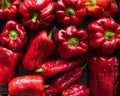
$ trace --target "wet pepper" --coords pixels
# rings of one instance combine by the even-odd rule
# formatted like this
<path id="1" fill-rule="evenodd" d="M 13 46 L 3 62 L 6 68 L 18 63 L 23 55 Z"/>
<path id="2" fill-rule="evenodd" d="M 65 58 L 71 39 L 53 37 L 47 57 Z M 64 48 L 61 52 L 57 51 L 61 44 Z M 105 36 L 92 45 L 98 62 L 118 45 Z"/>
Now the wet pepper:
<path id="1" fill-rule="evenodd" d="M 63 74 L 54 80 L 53 81 L 45 91 L 46 96 L 50 96 L 49 95 L 53 96 L 57 96 L 64 90 L 74 83 L 79 79 L 81 78 L 79 77 L 81 77 L 83 73 L 82 70 L 85 68 L 86 64 L 81 68 L 77 67 L 72 69 L 72 70 L 69 71 Z"/>
<path id="2" fill-rule="evenodd" d="M 27 40 L 27 35 L 25 30 L 21 25 L 14 21 L 10 20 L 8 21 L 7 22 L 1 34 L 0 35 L 0 42 L 4 45 L 8 47 L 10 49 L 14 51 L 19 51 L 23 49 L 25 44 Z"/>
<path id="3" fill-rule="evenodd" d="M 12 19 L 16 19 L 18 13 L 18 9 L 20 4 L 20 0 L 0 0 L 0 19 L 4 19 L 7 20 L 5 19 L 9 20 Z"/>
<path id="4" fill-rule="evenodd" d="M 84 63 L 85 59 L 85 58 L 83 55 L 82 57 L 74 59 L 68 60 L 61 59 L 57 59 L 46 62 L 42 64 L 40 68 L 36 70 L 36 72 L 41 73 L 45 76 L 53 76 L 58 73 L 63 72 L 69 71 L 71 69 L 78 65 L 82 65 Z"/>
<path id="5" fill-rule="evenodd" d="M 0 86 L 2 86 L 8 84 L 8 82 L 12 79 L 13 79 L 16 74 L 16 68 L 18 64 L 18 62 L 21 58 L 22 54 L 21 53 L 17 53 L 10 50 L 4 47 L 0 46 Z"/>
<path id="6" fill-rule="evenodd" d="M 54 20 L 54 16 L 53 11 L 55 7 L 55 3 L 54 5 L 53 1 L 49 0 L 24 0 L 22 4 L 20 6 L 19 11 L 23 18 L 22 19 L 22 24 L 29 29 L 34 31 L 38 30 L 43 27 L 47 27 L 51 25 Z"/>
<path id="7" fill-rule="evenodd" d="M 7 96 L 45 96 L 44 87 L 44 77 L 41 75 L 27 75 L 23 76 L 20 76 L 15 78 L 10 81 L 8 85 L 8 89 L 9 95 Z"/>
<path id="8" fill-rule="evenodd" d="M 83 84 L 75 84 L 71 86 L 67 89 L 62 92 L 62 96 L 89 96 L 89 88 L 85 87 L 87 86 Z"/>
<path id="9" fill-rule="evenodd" d="M 103 18 L 99 19 L 90 23 L 88 26 L 88 29 L 87 27 L 89 34 L 89 46 L 90 50 L 95 51 L 99 54 L 106 56 L 109 56 L 113 54 L 113 52 L 120 47 L 120 25 L 111 18 Z"/>
<path id="10" fill-rule="evenodd" d="M 85 0 L 85 5 L 87 9 L 88 13 L 88 15 L 98 18 L 105 17 L 111 17 L 115 16 L 118 11 L 118 9 L 117 5 L 116 0 L 104 0 L 104 3 L 103 0 Z"/>
<path id="11" fill-rule="evenodd" d="M 62 25 L 66 26 L 69 25 L 73 25 L 80 26 L 86 17 L 87 16 L 87 12 L 85 6 L 84 0 L 57 0 L 56 3 L 56 8 L 55 13 L 57 21 Z"/>
<path id="12" fill-rule="evenodd" d="M 118 61 L 116 57 L 110 57 L 108 58 L 100 56 L 99 57 L 95 56 L 92 56 L 89 61 L 89 71 L 90 69 L 89 79 L 90 89 L 92 96 L 116 96 L 117 90 L 118 80 L 117 82 L 118 78 Z"/>
<path id="13" fill-rule="evenodd" d="M 22 63 L 25 69 L 29 70 L 33 71 L 31 70 L 35 70 L 39 68 L 40 68 L 41 64 L 53 53 L 56 48 L 56 47 L 52 39 L 51 38 L 51 32 L 49 35 L 48 32 L 45 30 L 43 30 L 39 32 L 31 41 L 28 47 L 24 57 Z"/>
<path id="14" fill-rule="evenodd" d="M 58 52 L 61 57 L 65 59 L 69 59 L 73 57 L 77 57 L 82 55 L 86 53 L 88 48 L 87 39 L 88 35 L 86 31 L 81 29 L 77 29 L 74 25 L 70 25 L 72 26 L 69 26 L 64 29 L 57 30 L 54 35 L 54 37 L 55 41 L 58 46 Z"/>

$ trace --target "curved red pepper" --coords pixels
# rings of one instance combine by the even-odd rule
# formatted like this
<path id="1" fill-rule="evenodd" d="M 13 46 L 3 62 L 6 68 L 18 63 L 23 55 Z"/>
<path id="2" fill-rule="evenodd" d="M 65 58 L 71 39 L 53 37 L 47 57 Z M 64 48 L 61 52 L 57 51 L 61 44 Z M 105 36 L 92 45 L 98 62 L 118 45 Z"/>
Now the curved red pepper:
<path id="1" fill-rule="evenodd" d="M 23 49 L 27 39 L 27 35 L 26 32 L 22 26 L 14 21 L 11 20 L 7 22 L 1 34 L 0 35 L 0 42 L 4 45 L 8 47 L 10 49 L 15 51 L 19 51 L 19 50 Z"/>
<path id="2" fill-rule="evenodd" d="M 85 87 L 87 86 L 83 84 L 78 84 L 80 83 L 76 84 L 75 84 L 71 86 L 67 89 L 62 92 L 62 96 L 89 96 L 89 88 Z"/>
<path id="3" fill-rule="evenodd" d="M 94 51 L 95 51 L 99 54 L 106 56 L 109 56 L 113 54 L 113 52 L 120 47 L 120 25 L 115 22 L 112 18 L 102 18 L 100 19 L 99 19 L 90 23 L 88 26 L 88 29 L 87 27 L 89 34 L 89 48 Z"/>
<path id="4" fill-rule="evenodd" d="M 34 31 L 38 30 L 43 27 L 47 27 L 51 25 L 54 20 L 54 16 L 53 11 L 55 7 L 54 3 L 52 2 L 54 1 L 48 0 L 24 0 L 22 4 L 20 6 L 19 11 L 23 18 L 22 19 L 22 24 L 26 27 L 31 30 L 35 30 Z"/>
<path id="5" fill-rule="evenodd" d="M 64 29 L 57 30 L 54 35 L 55 40 L 58 45 L 58 52 L 61 57 L 67 59 L 69 59 L 73 57 L 77 57 L 82 55 L 86 53 L 88 48 L 87 39 L 88 35 L 86 31 L 85 30 L 77 29 L 74 25 L 70 25 L 72 26 L 69 26 Z"/>
<path id="6" fill-rule="evenodd" d="M 20 4 L 20 0 L 1 0 L 0 3 L 0 19 L 8 19 L 8 20 L 12 19 L 16 19 L 18 12 L 18 8 Z"/>
<path id="7" fill-rule="evenodd" d="M 26 75 L 24 76 L 20 76 L 13 79 L 9 82 L 8 87 L 9 95 L 7 96 L 45 96 L 44 87 L 44 77 L 41 75 Z"/>
<path id="8" fill-rule="evenodd" d="M 111 57 L 107 58 L 102 56 L 96 57 L 98 56 L 92 56 L 89 60 L 89 79 L 90 89 L 92 96 L 116 96 L 117 91 L 118 79 L 118 61 L 116 57 Z"/>
<path id="9" fill-rule="evenodd" d="M 87 9 L 89 15 L 97 18 L 106 17 L 111 17 L 115 16 L 118 11 L 118 7 L 116 1 L 117 0 L 103 0 L 105 1 L 101 0 L 85 0 L 85 5 Z"/>
<path id="10" fill-rule="evenodd" d="M 85 7 L 84 0 L 57 0 L 56 3 L 56 10 L 55 14 L 58 22 L 62 25 L 66 26 L 67 25 L 74 25 L 78 26 L 82 24 L 82 23 L 86 17 L 87 16 L 87 12 Z"/>
<path id="11" fill-rule="evenodd" d="M 47 96 L 51 95 L 52 96 L 57 96 L 64 90 L 74 83 L 79 79 L 80 79 L 81 75 L 82 77 L 83 72 L 81 71 L 86 67 L 86 63 L 82 68 L 76 67 L 69 71 L 63 74 L 54 80 L 53 81 L 45 91 L 45 95 Z"/>
<path id="12" fill-rule="evenodd" d="M 35 70 L 39 68 L 40 68 L 41 64 L 53 53 L 56 48 L 56 47 L 53 41 L 49 36 L 46 30 L 43 30 L 39 32 L 30 43 L 27 49 L 27 52 L 26 52 L 24 57 L 22 63 L 25 69 L 30 70 Z"/>
<path id="13" fill-rule="evenodd" d="M 61 72 L 69 71 L 71 69 L 78 65 L 80 65 L 84 63 L 85 59 L 85 58 L 83 55 L 82 57 L 74 59 L 68 60 L 61 59 L 57 59 L 46 62 L 42 64 L 40 68 L 36 70 L 36 72 L 41 73 L 45 76 L 52 76 Z"/>
<path id="14" fill-rule="evenodd" d="M 0 86 L 8 84 L 8 83 L 16 74 L 16 69 L 18 62 L 21 58 L 22 54 L 21 53 L 17 53 L 10 50 L 4 47 L 0 46 Z"/>

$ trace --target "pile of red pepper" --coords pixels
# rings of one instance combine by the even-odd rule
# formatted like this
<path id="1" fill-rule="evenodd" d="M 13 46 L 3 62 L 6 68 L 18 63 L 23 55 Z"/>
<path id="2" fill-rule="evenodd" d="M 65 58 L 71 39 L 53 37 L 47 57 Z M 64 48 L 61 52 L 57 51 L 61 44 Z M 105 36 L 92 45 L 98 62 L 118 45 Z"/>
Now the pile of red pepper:
<path id="1" fill-rule="evenodd" d="M 7 94 L 7 96 L 92 96 L 117 96 L 119 70 L 118 66 L 119 64 L 119 60 L 115 54 L 120 50 L 120 25 L 115 18 L 118 16 L 118 6 L 116 0 L 52 0 L 1 0 L 0 3 L 0 19 L 2 27 L 0 34 L 0 87 L 4 87 L 7 88 L 8 92 L 3 94 Z M 85 71 L 89 73 L 86 77 L 89 82 L 85 83 L 80 82 L 84 76 Z"/>

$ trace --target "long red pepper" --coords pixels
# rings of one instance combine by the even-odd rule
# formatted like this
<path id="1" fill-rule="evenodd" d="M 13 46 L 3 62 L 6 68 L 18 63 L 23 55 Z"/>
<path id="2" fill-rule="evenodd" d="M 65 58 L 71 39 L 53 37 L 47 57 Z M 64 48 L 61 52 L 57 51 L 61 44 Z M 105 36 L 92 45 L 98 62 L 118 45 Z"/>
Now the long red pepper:
<path id="1" fill-rule="evenodd" d="M 24 57 L 22 62 L 23 66 L 26 70 L 30 70 L 31 71 L 35 70 L 39 68 L 43 62 L 45 62 L 46 59 L 53 53 L 56 48 L 56 47 L 52 39 L 51 40 L 51 36 L 50 35 L 52 34 L 48 35 L 48 32 L 45 30 L 43 30 L 39 32 L 30 43 L 26 53 Z"/>
<path id="2" fill-rule="evenodd" d="M 67 60 L 61 59 L 57 59 L 46 62 L 42 64 L 40 68 L 36 70 L 36 72 L 44 74 L 44 76 L 52 76 L 58 73 L 67 71 L 78 65 L 79 65 L 83 64 L 85 60 L 85 56 L 81 56 L 81 57 L 75 59 Z"/>
<path id="3" fill-rule="evenodd" d="M 53 81 L 50 85 L 50 87 L 45 90 L 45 92 L 46 96 L 50 96 L 48 95 L 54 96 L 58 96 L 60 93 L 61 92 L 67 88 L 72 84 L 78 80 L 82 75 L 83 74 L 82 70 L 85 68 L 86 64 L 81 68 L 77 67 L 73 69 L 68 72 L 65 73 Z"/>
<path id="4" fill-rule="evenodd" d="M 89 79 L 90 89 L 92 96 L 116 96 L 117 91 L 117 87 L 118 83 L 117 85 L 118 79 L 117 81 L 118 77 L 118 61 L 116 57 L 111 57 L 107 58 L 102 56 L 97 57 L 99 56 L 92 56 L 91 58 L 90 56 L 89 63 L 89 70 L 90 70 L 89 74 L 90 72 L 89 77 L 90 77 Z"/>

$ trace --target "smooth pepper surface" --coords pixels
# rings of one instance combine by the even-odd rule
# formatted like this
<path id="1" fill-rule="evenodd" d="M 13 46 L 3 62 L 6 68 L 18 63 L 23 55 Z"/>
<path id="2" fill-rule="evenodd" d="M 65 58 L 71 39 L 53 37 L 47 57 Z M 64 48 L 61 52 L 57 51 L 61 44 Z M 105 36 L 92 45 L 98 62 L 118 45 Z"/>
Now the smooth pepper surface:
<path id="1" fill-rule="evenodd" d="M 14 78 L 16 74 L 16 70 L 18 63 L 19 60 L 21 59 L 22 55 L 21 53 L 15 52 L 12 51 L 2 46 L 0 46 L 0 86 L 2 86 L 8 84 L 9 81 Z"/>
<path id="2" fill-rule="evenodd" d="M 89 60 L 89 77 L 90 91 L 92 95 L 93 96 L 116 96 L 117 92 L 118 80 L 118 61 L 116 57 L 112 57 L 96 56 L 91 56 Z"/>
<path id="3" fill-rule="evenodd" d="M 54 35 L 54 38 L 56 43 L 58 47 L 57 50 L 58 48 L 58 52 L 61 57 L 65 59 L 69 59 L 73 57 L 76 57 L 84 55 L 86 53 L 87 53 L 88 48 L 87 39 L 88 35 L 86 31 L 81 29 L 77 29 L 74 25 L 70 25 L 70 26 L 65 27 L 67 28 L 57 30 Z"/>
<path id="4" fill-rule="evenodd" d="M 53 13 L 55 6 L 54 2 L 50 0 L 24 0 L 22 4 L 20 6 L 19 11 L 22 16 L 22 24 L 29 29 L 35 31 L 39 30 L 41 28 L 50 26 L 54 20 L 54 15 Z"/>
<path id="5" fill-rule="evenodd" d="M 7 22 L 1 34 L 0 35 L 0 42 L 11 50 L 15 51 L 19 51 L 23 49 L 27 40 L 27 34 L 23 26 L 19 24 L 15 21 L 10 20 L 8 21 Z"/>
<path id="6" fill-rule="evenodd" d="M 9 95 L 7 96 L 45 96 L 44 89 L 44 80 L 45 78 L 41 75 L 23 75 L 25 76 L 20 76 L 13 79 L 9 82 L 8 87 Z"/>
<path id="7" fill-rule="evenodd" d="M 118 11 L 118 7 L 116 1 L 117 0 L 85 0 L 85 7 L 86 5 L 88 15 L 92 16 L 96 18 L 108 17 L 112 17 L 116 15 Z"/>
<path id="8" fill-rule="evenodd" d="M 120 48 L 120 25 L 116 22 L 115 21 L 113 18 L 109 17 L 110 18 L 102 18 L 94 21 L 89 24 L 87 28 L 88 29 L 89 37 L 89 49 L 96 52 L 101 55 L 105 56 L 109 56 L 113 54 L 116 50 Z"/>
<path id="9" fill-rule="evenodd" d="M 56 18 L 60 25 L 61 24 L 62 26 L 73 25 L 80 26 L 84 21 L 87 16 L 87 9 L 86 11 L 84 0 L 57 0 L 56 3 L 55 14 Z"/>
<path id="10" fill-rule="evenodd" d="M 29 44 L 28 48 L 27 49 L 22 62 L 23 66 L 25 69 L 33 71 L 34 70 L 38 69 L 43 62 L 45 62 L 46 59 L 55 51 L 56 47 L 53 41 L 49 36 L 47 31 L 45 30 L 40 30 L 42 31 L 38 32 L 38 34 L 33 38 Z"/>
<path id="11" fill-rule="evenodd" d="M 7 20 L 16 19 L 18 14 L 18 10 L 20 5 L 20 0 L 0 0 L 0 19 L 3 20 Z"/>

